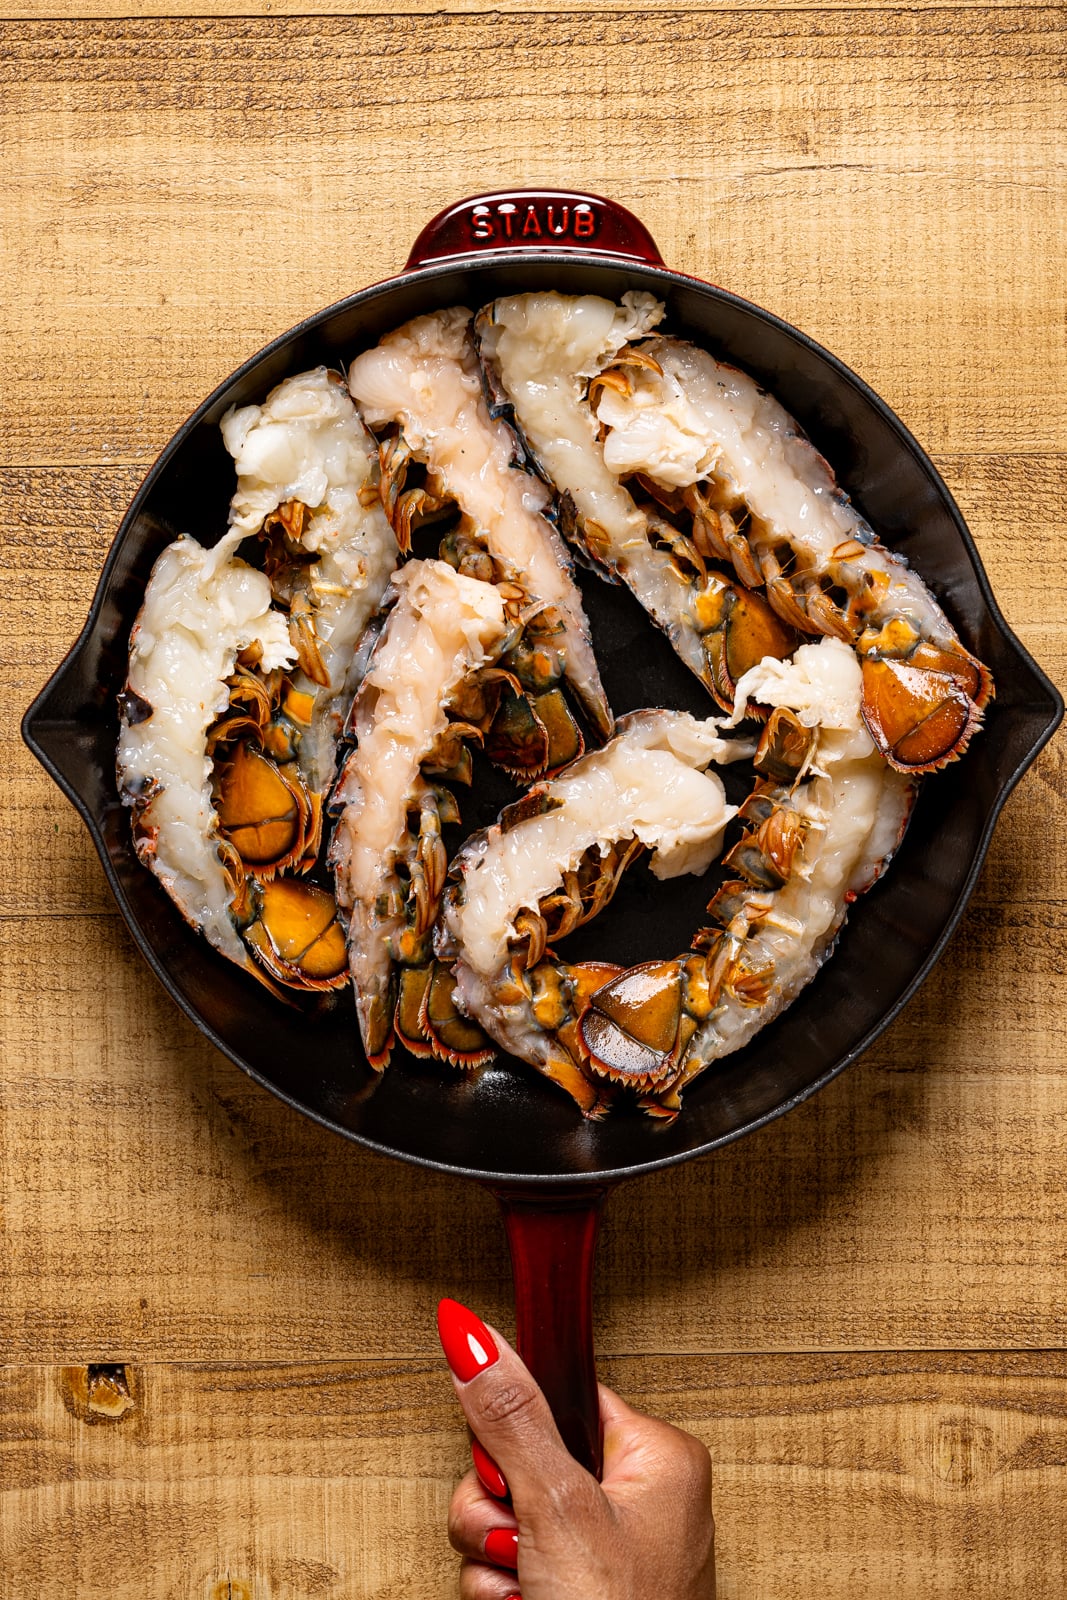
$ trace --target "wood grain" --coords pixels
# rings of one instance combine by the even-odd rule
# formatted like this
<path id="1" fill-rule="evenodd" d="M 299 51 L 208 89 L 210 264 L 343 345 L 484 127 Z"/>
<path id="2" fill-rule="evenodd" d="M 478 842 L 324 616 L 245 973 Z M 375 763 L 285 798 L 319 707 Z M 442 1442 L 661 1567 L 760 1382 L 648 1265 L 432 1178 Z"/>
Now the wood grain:
<path id="1" fill-rule="evenodd" d="M 134 952 L 81 823 L 18 741 L 17 717 L 78 633 L 113 531 L 144 470 L 191 407 L 250 352 L 310 311 L 395 270 L 427 217 L 459 195 L 527 178 L 608 191 L 646 220 L 670 264 L 723 282 L 802 326 L 869 378 L 929 447 L 968 519 L 1006 617 L 1061 685 L 1067 684 L 1067 440 L 1063 11 L 1045 7 L 681 5 L 416 0 L 394 17 L 383 0 L 233 0 L 146 0 L 132 21 L 117 0 L 0 0 L 0 363 L 0 606 L 0 772 L 0 1413 L 0 1600 L 401 1600 L 443 1600 L 457 1591 L 443 1514 L 467 1450 L 432 1334 L 435 1298 L 453 1292 L 510 1328 L 507 1256 L 493 1202 L 479 1190 L 372 1158 L 292 1114 L 213 1052 L 175 1010 Z M 1054 1600 L 1067 1592 L 1067 1322 L 1062 1291 L 1067 1245 L 1067 744 L 1059 737 L 1009 801 L 969 912 L 936 973 L 875 1049 L 812 1102 L 718 1157 L 627 1184 L 608 1204 L 598 1269 L 596 1318 L 606 1377 L 631 1400 L 700 1434 L 715 1455 L 721 1600 Z"/>
<path id="2" fill-rule="evenodd" d="M 400 8 L 389 5 L 389 0 L 179 0 L 144 0 L 137 10 L 137 16 L 224 19 L 235 17 L 263 18 L 310 17 L 368 17 L 374 26 L 378 17 L 395 15 Z M 510 18 L 533 17 L 539 22 L 542 15 L 620 15 L 618 0 L 576 0 L 564 7 L 556 0 L 419 0 L 404 0 L 402 11 L 405 16 L 448 15 L 463 17 L 504 16 Z M 878 8 L 880 0 L 793 0 L 785 6 L 776 0 L 723 0 L 637 0 L 625 13 L 656 12 L 702 16 L 731 11 L 776 11 L 843 9 L 851 11 Z M 128 0 L 0 0 L 0 21 L 122 19 L 129 15 Z M 906 9 L 990 9 L 990 0 L 941 0 L 910 0 Z M 1011 9 L 999 4 L 994 9 Z"/>
<path id="3" fill-rule="evenodd" d="M 1063 164 L 1050 159 L 1047 131 L 1064 126 L 1064 15 L 1051 9 L 545 14 L 533 29 L 508 16 L 353 18 L 137 20 L 0 25 L 0 142 L 16 156 L 0 168 L 0 273 L 13 302 L 0 330 L 0 465 L 148 463 L 195 402 L 260 345 L 311 311 L 398 269 L 421 225 L 443 205 L 480 188 L 544 177 L 611 192 L 649 221 L 670 264 L 713 278 L 799 324 L 865 376 L 930 447 L 943 452 L 1060 449 L 1064 427 Z"/>
<path id="4" fill-rule="evenodd" d="M 445 1600 L 455 1594 L 455 1565 L 443 1531 L 452 1482 L 468 1467 L 466 1440 L 441 1362 L 366 1362 L 341 1364 L 135 1366 L 125 1370 L 131 1401 L 118 1420 L 84 1408 L 85 1370 L 40 1366 L 0 1369 L 0 1406 L 10 1429 L 4 1449 L 8 1514 L 0 1528 L 0 1597 L 69 1593 L 88 1600 L 353 1600 Z M 988 1600 L 1060 1600 L 1067 1577 L 1062 1535 L 1062 1475 L 1067 1456 L 1067 1365 L 1061 1353 L 995 1355 L 630 1358 L 608 1363 L 607 1379 L 633 1402 L 703 1437 L 714 1454 L 720 1600 L 855 1600 L 856 1595 Z"/>

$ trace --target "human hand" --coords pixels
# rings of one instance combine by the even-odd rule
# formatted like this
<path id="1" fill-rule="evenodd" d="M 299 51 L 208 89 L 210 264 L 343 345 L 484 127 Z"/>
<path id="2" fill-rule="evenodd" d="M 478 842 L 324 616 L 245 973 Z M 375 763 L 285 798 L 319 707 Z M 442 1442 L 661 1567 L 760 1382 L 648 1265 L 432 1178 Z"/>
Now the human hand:
<path id="1" fill-rule="evenodd" d="M 475 1467 L 460 1481 L 449 1508 L 449 1538 L 462 1560 L 460 1600 L 512 1600 L 521 1589 L 521 1600 L 714 1600 L 715 1586 L 710 1457 L 701 1442 L 672 1426 L 634 1411 L 609 1389 L 599 1387 L 604 1437 L 604 1473 L 600 1483 L 566 1451 L 543 1394 L 513 1348 L 464 1306 L 446 1299 L 438 1309 L 438 1328 L 460 1403 L 473 1433 Z"/>

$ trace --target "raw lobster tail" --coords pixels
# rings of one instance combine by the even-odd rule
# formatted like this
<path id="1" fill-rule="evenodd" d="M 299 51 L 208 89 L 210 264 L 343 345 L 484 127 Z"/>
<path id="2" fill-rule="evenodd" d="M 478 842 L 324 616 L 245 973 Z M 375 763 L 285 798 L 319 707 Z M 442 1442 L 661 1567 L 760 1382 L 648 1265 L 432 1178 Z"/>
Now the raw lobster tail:
<path id="1" fill-rule="evenodd" d="M 714 922 L 695 933 L 691 950 L 671 961 L 649 963 L 620 975 L 592 997 L 578 1030 L 591 1069 L 612 1082 L 638 1089 L 644 1110 L 665 1119 L 678 1114 L 682 1089 L 716 1059 L 741 1047 L 797 994 L 829 953 L 851 900 L 880 877 L 907 824 L 914 784 L 887 766 L 864 731 L 860 714 L 860 667 L 852 651 L 833 639 L 800 648 L 791 664 L 767 663 L 740 687 L 766 702 L 791 700 L 800 713 L 778 704 L 766 723 L 753 761 L 758 781 L 736 815 L 745 830 L 722 859 L 725 878 L 707 906 Z"/>
<path id="2" fill-rule="evenodd" d="M 354 687 L 351 676 L 360 637 L 380 604 L 397 559 L 396 541 L 380 502 L 377 444 L 361 421 L 339 375 L 321 367 L 284 380 L 261 405 L 231 408 L 222 419 L 222 435 L 238 471 L 238 484 L 230 509 L 230 527 L 262 540 L 261 564 L 271 583 L 272 601 L 288 615 L 289 636 L 297 655 L 292 688 L 307 700 L 296 758 L 311 788 L 323 793 L 334 779 L 337 741 Z"/>
<path id="3" fill-rule="evenodd" d="M 445 821 L 459 821 L 451 792 L 427 782 L 420 771 L 424 760 L 438 761 L 450 726 L 447 713 L 470 678 L 495 658 L 509 633 L 503 596 L 495 586 L 464 575 L 442 561 L 412 561 L 394 577 L 392 608 L 371 656 L 348 723 L 357 744 L 345 761 L 331 804 L 340 812 L 330 851 L 340 903 L 350 918 L 350 967 L 367 1061 L 378 1071 L 387 1064 L 395 1037 L 394 1014 L 399 998 L 409 1036 L 432 1049 L 433 1035 L 420 1036 L 412 1016 L 412 980 L 401 990 L 397 968 L 426 967 L 431 958 L 430 939 L 448 866 L 440 831 Z"/>
<path id="4" fill-rule="evenodd" d="M 582 605 L 559 534 L 545 514 L 552 503 L 547 489 L 528 474 L 516 471 L 516 440 L 506 425 L 490 417 L 470 333 L 470 311 L 454 308 L 404 324 L 354 361 L 349 372 L 349 386 L 371 427 L 398 426 L 403 443 L 383 444 L 382 496 L 402 540 L 409 540 L 414 519 L 423 519 L 447 499 L 460 509 L 484 536 L 485 544 L 503 579 L 519 586 L 529 604 L 549 613 L 562 636 L 566 674 L 594 731 L 608 737 L 614 723 L 601 682 Z M 413 460 L 426 467 L 426 485 L 406 490 L 406 476 Z"/>
<path id="5" fill-rule="evenodd" d="M 273 988 L 312 993 L 342 988 L 347 980 L 343 937 L 332 896 L 324 889 L 297 880 L 314 866 L 322 837 L 322 797 L 310 787 L 297 759 L 310 711 L 308 697 L 293 684 L 297 653 L 282 611 L 272 608 L 270 580 L 233 554 L 243 535 L 238 529 L 209 551 L 185 536 L 164 550 L 153 570 L 131 642 L 129 677 L 122 699 L 118 765 L 120 793 L 133 812 L 133 838 L 139 859 L 155 873 L 184 915 L 220 951 Z"/>
<path id="6" fill-rule="evenodd" d="M 715 721 L 704 723 L 684 714 L 652 710 L 621 718 L 615 737 L 603 750 L 591 753 L 502 813 L 496 826 L 469 840 L 452 865 L 436 945 L 439 958 L 454 962 L 459 1003 L 501 1045 L 567 1089 L 587 1116 L 602 1116 L 609 1099 L 590 1067 L 578 1030 L 593 995 L 619 971 L 602 963 L 567 964 L 547 946 L 596 914 L 609 902 L 625 869 L 645 847 L 650 850 L 652 871 L 662 878 L 707 870 L 734 808 L 727 806 L 721 780 L 705 771 L 711 761 L 749 754 L 750 748 L 721 739 Z"/>
<path id="7" fill-rule="evenodd" d="M 782 623 L 802 634 L 835 638 L 855 648 L 863 662 L 863 718 L 873 739 L 890 764 L 905 772 L 931 771 L 958 757 L 978 726 L 994 687 L 988 669 L 969 655 L 925 584 L 904 560 L 886 549 L 837 484 L 828 465 L 781 406 L 750 377 L 682 340 L 656 336 L 641 344 L 641 363 L 624 360 L 600 376 L 593 403 L 607 464 L 620 476 L 631 474 L 679 495 L 692 517 L 692 543 L 731 564 L 742 585 L 763 591 Z"/>
<path id="8" fill-rule="evenodd" d="M 519 295 L 495 302 L 475 319 L 475 333 L 488 388 L 499 414 L 509 417 L 537 469 L 560 493 L 560 528 L 592 564 L 611 579 L 625 583 L 721 706 L 732 710 L 735 680 L 766 655 L 788 656 L 797 642 L 794 630 L 784 626 L 763 596 L 748 593 L 727 574 L 709 567 L 710 548 L 679 497 L 665 493 L 652 477 L 627 486 L 610 470 L 592 406 L 603 385 L 629 386 L 628 369 L 657 364 L 627 342 L 648 333 L 663 316 L 663 306 L 649 295 L 627 294 L 619 307 L 593 296 L 574 298 L 550 293 Z"/>

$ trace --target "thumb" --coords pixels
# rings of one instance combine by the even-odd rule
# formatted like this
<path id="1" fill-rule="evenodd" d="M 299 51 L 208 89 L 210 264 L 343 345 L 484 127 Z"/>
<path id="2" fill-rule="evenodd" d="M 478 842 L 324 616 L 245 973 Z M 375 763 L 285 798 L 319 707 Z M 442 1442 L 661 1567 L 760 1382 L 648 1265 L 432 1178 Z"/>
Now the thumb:
<path id="1" fill-rule="evenodd" d="M 438 1306 L 438 1332 L 455 1384 L 457 1396 L 472 1432 L 497 1463 L 507 1480 L 518 1519 L 534 1518 L 546 1495 L 556 1502 L 570 1490 L 579 1492 L 594 1481 L 566 1450 L 544 1395 L 517 1353 L 502 1336 L 459 1302 L 443 1299 Z"/>

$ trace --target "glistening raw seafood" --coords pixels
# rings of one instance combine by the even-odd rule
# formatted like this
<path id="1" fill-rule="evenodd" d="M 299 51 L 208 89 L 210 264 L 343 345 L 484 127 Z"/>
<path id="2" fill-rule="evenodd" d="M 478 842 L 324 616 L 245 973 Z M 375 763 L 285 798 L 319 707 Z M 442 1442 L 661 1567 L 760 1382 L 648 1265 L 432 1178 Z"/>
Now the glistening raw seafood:
<path id="1" fill-rule="evenodd" d="M 184 535 L 158 558 L 132 638 L 118 759 L 138 853 L 194 925 L 231 959 L 296 998 L 353 986 L 366 1060 L 381 1071 L 395 1048 L 475 1074 L 500 1051 L 531 1064 L 595 1119 L 622 1097 L 667 1120 L 699 1074 L 745 1045 L 795 998 L 832 951 L 850 903 L 879 878 L 900 842 L 921 777 L 963 754 L 994 687 L 917 573 L 881 542 L 788 413 L 749 376 L 660 328 L 664 306 L 643 292 L 611 300 L 537 292 L 435 312 L 393 329 L 349 364 L 348 385 L 324 367 L 286 379 L 260 404 L 227 413 L 222 430 L 239 473 L 228 533 L 212 550 Z M 726 716 L 697 719 L 669 705 L 632 711 L 614 724 L 565 540 L 598 577 L 626 585 Z M 629 868 L 647 854 L 654 876 L 707 875 L 710 897 L 685 950 L 623 967 L 598 959 L 569 961 L 555 947 L 609 910 Z M 478 795 L 486 758 L 508 775 L 515 796 L 489 828 L 463 839 L 466 794 Z M 754 784 L 731 805 L 716 768 L 750 763 Z"/>

